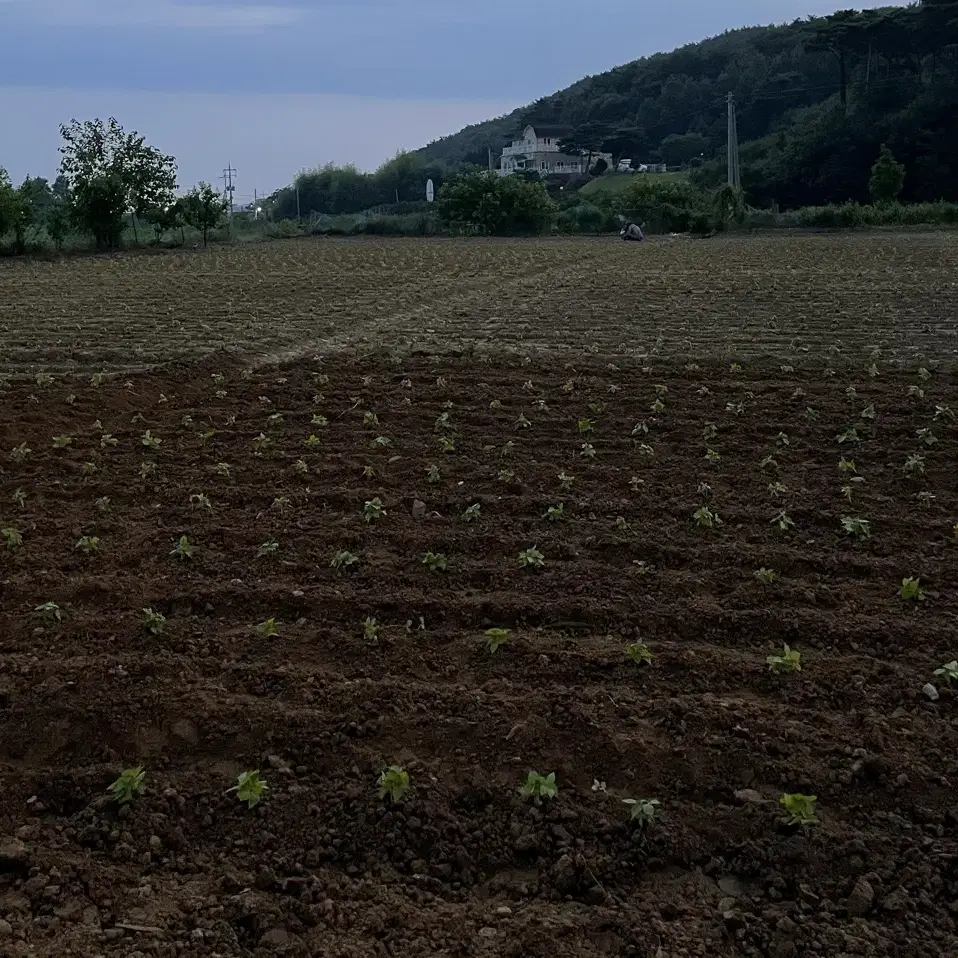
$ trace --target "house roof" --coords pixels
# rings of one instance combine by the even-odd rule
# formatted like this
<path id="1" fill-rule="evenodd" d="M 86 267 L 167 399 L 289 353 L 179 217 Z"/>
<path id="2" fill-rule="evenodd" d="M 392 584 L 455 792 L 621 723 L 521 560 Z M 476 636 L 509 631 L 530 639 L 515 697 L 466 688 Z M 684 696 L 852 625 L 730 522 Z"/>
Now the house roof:
<path id="1" fill-rule="evenodd" d="M 547 124 L 531 123 L 526 126 L 530 126 L 535 130 L 537 137 L 548 137 L 559 138 L 570 135 L 573 131 L 573 128 L 569 126 L 556 124 Z"/>

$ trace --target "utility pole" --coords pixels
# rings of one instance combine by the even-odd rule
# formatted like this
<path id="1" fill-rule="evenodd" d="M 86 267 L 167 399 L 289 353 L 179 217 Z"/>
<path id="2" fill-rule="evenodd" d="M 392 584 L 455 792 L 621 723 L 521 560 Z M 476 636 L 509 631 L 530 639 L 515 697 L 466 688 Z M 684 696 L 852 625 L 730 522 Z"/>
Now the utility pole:
<path id="1" fill-rule="evenodd" d="M 741 189 L 739 148 L 737 132 L 737 124 L 734 94 L 730 93 L 727 95 L 728 115 L 728 145 L 727 168 L 728 184 L 737 189 Z"/>
<path id="2" fill-rule="evenodd" d="M 301 220 L 300 195 L 300 191 L 297 183 L 295 189 L 296 198 L 297 218 L 298 221 Z"/>
<path id="3" fill-rule="evenodd" d="M 234 176 L 238 171 L 229 164 L 223 172 L 222 178 L 224 181 L 224 194 L 229 206 L 229 213 L 230 219 L 232 219 L 234 206 L 233 202 L 235 186 L 234 181 Z"/>

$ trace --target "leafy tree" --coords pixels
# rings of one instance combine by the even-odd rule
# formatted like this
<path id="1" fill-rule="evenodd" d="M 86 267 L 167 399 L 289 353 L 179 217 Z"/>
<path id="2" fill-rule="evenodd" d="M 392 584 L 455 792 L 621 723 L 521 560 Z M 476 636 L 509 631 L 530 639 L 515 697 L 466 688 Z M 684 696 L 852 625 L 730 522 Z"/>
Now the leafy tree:
<path id="1" fill-rule="evenodd" d="M 228 207 L 228 201 L 216 191 L 210 184 L 202 182 L 198 186 L 187 193 L 183 200 L 182 210 L 184 219 L 187 224 L 202 232 L 204 247 L 208 244 L 208 232 L 220 224 Z"/>
<path id="2" fill-rule="evenodd" d="M 146 144 L 144 137 L 135 132 L 127 133 L 114 118 L 105 122 L 99 119 L 82 123 L 73 119 L 69 125 L 61 125 L 61 172 L 69 188 L 73 215 L 77 226 L 91 235 L 99 247 L 113 247 L 120 244 L 124 214 L 130 213 L 135 217 L 149 210 L 173 204 L 176 181 L 175 159 Z"/>
<path id="3" fill-rule="evenodd" d="M 693 159 L 705 153 L 709 148 L 708 140 L 700 133 L 691 132 L 684 134 L 671 134 L 662 141 L 658 151 L 662 162 L 670 166 L 683 166 L 687 164 Z"/>
<path id="4" fill-rule="evenodd" d="M 167 206 L 150 209 L 145 211 L 144 217 L 153 227 L 155 244 L 159 245 L 164 234 L 173 230 L 181 225 L 185 205 L 182 198 Z"/>
<path id="5" fill-rule="evenodd" d="M 545 231 L 554 220 L 556 209 L 543 184 L 531 182 L 515 176 L 502 176 L 488 172 L 462 174 L 446 182 L 440 191 L 438 200 L 439 214 L 443 222 L 454 227 L 488 235 L 536 234 Z"/>
<path id="6" fill-rule="evenodd" d="M 47 209 L 44 224 L 47 233 L 53 242 L 58 253 L 62 252 L 63 246 L 68 232 L 70 220 L 69 208 L 65 202 L 57 201 Z"/>
<path id="7" fill-rule="evenodd" d="M 569 155 L 586 156 L 586 172 L 590 171 L 592 164 L 592 157 L 597 153 L 602 152 L 606 139 L 611 135 L 611 130 L 607 124 L 595 122 L 587 122 L 578 127 L 572 134 L 559 140 L 558 144 L 560 151 Z"/>
<path id="8" fill-rule="evenodd" d="M 15 210 L 14 189 L 11 184 L 6 170 L 0 166 L 0 238 L 12 230 L 15 217 Z"/>
<path id="9" fill-rule="evenodd" d="M 883 144 L 878 158 L 872 167 L 869 182 L 869 191 L 874 202 L 891 202 L 897 199 L 903 188 L 905 176 L 905 169 L 904 165 L 896 161 L 888 145 Z"/>

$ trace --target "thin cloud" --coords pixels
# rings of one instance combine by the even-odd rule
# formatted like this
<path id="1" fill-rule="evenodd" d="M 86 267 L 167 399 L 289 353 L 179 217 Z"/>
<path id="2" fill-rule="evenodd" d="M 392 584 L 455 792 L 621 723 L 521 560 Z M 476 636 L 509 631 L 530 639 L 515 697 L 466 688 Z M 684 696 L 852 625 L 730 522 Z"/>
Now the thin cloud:
<path id="1" fill-rule="evenodd" d="M 48 25 L 107 28 L 141 27 L 188 29 L 250 30 L 295 25 L 306 16 L 307 11 L 299 7 L 285 5 L 188 3 L 175 0 L 126 0 L 118 4 L 101 0 L 0 0 L 12 6 L 20 21 Z"/>

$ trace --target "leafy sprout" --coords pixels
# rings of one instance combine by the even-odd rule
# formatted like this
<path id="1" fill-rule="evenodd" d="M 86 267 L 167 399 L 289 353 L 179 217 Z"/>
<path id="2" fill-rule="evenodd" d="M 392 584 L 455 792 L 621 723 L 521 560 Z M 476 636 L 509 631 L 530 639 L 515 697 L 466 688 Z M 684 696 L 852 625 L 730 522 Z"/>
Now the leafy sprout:
<path id="1" fill-rule="evenodd" d="M 399 804 L 407 793 L 410 786 L 409 773 L 402 767 L 395 764 L 385 769 L 381 774 L 377 783 L 380 800 L 388 797 L 392 804 Z"/>
<path id="2" fill-rule="evenodd" d="M 958 661 L 954 660 L 943 665 L 934 671 L 934 675 L 942 679 L 949 684 L 958 682 Z"/>
<path id="3" fill-rule="evenodd" d="M 426 478 L 428 483 L 433 484 L 437 484 L 441 482 L 442 478 L 440 470 L 438 466 L 434 464 L 432 464 L 426 468 Z"/>
<path id="4" fill-rule="evenodd" d="M 26 442 L 22 442 L 11 450 L 9 456 L 11 460 L 17 463 L 21 463 L 28 457 L 32 450 L 27 446 Z"/>
<path id="5" fill-rule="evenodd" d="M 525 568 L 542 568 L 545 564 L 545 559 L 544 554 L 535 547 L 521 551 L 518 556 L 518 562 L 520 567 Z"/>
<path id="6" fill-rule="evenodd" d="M 852 443 L 857 443 L 861 441 L 861 437 L 856 427 L 854 426 L 850 426 L 836 436 L 836 440 L 839 444 Z"/>
<path id="7" fill-rule="evenodd" d="M 844 457 L 841 457 L 838 464 L 838 471 L 843 474 L 854 473 L 857 471 L 855 462 Z"/>
<path id="8" fill-rule="evenodd" d="M 917 454 L 907 456 L 901 470 L 907 475 L 914 477 L 924 475 L 925 471 L 925 466 L 926 460 L 924 456 Z"/>
<path id="9" fill-rule="evenodd" d="M 203 493 L 195 493 L 190 495 L 189 500 L 191 509 L 200 508 L 210 511 L 212 510 L 211 502 L 207 495 Z"/>
<path id="10" fill-rule="evenodd" d="M 266 558 L 275 554 L 279 548 L 279 544 L 276 540 L 271 538 L 265 541 L 258 546 L 256 553 L 256 558 Z"/>
<path id="11" fill-rule="evenodd" d="M 73 441 L 72 437 L 65 435 L 61 435 L 57 436 L 54 436 L 52 442 L 54 449 L 64 449 L 69 447 Z"/>
<path id="12" fill-rule="evenodd" d="M 351 567 L 359 562 L 359 557 L 352 553 L 346 550 L 340 550 L 334 554 L 330 562 L 330 566 L 336 575 L 341 575 Z"/>
<path id="13" fill-rule="evenodd" d="M 368 615 L 363 622 L 363 636 L 366 641 L 374 642 L 378 640 L 380 628 L 380 624 L 376 618 Z"/>
<path id="14" fill-rule="evenodd" d="M 648 646 L 641 640 L 636 641 L 628 644 L 625 648 L 625 657 L 637 665 L 651 664 L 653 659 L 652 653 Z"/>
<path id="15" fill-rule="evenodd" d="M 34 611 L 43 618 L 51 621 L 62 622 L 62 616 L 60 608 L 56 603 L 49 601 L 40 605 L 36 606 Z"/>
<path id="16" fill-rule="evenodd" d="M 779 531 L 786 532 L 794 528 L 795 522 L 787 515 L 786 510 L 782 509 L 774 515 L 770 522 L 770 524 L 775 526 Z"/>
<path id="17" fill-rule="evenodd" d="M 478 503 L 474 503 L 466 508 L 463 512 L 460 517 L 463 522 L 470 523 L 476 520 L 480 517 L 481 509 L 481 505 Z"/>
<path id="18" fill-rule="evenodd" d="M 500 647 L 508 642 L 511 630 L 503 628 L 492 628 L 485 631 L 486 641 L 486 646 L 490 655 L 494 655 Z"/>
<path id="19" fill-rule="evenodd" d="M 760 583 L 767 586 L 772 584 L 778 579 L 778 575 L 774 570 L 764 567 L 757 569 L 753 574 L 754 578 Z"/>
<path id="20" fill-rule="evenodd" d="M 14 527 L 5 527 L 0 530 L 0 536 L 2 536 L 5 545 L 8 550 L 15 551 L 22 548 L 23 542 L 22 534 Z"/>
<path id="21" fill-rule="evenodd" d="M 143 608 L 143 625 L 151 634 L 156 635 L 162 634 L 165 628 L 166 620 L 165 616 L 151 608 Z"/>
<path id="22" fill-rule="evenodd" d="M 257 633 L 264 637 L 272 637 L 278 635 L 278 624 L 275 617 L 271 617 L 257 624 L 256 629 Z"/>
<path id="23" fill-rule="evenodd" d="M 786 813 L 786 822 L 790 825 L 806 827 L 818 823 L 818 819 L 815 813 L 817 796 L 809 796 L 799 793 L 784 793 L 779 800 Z"/>
<path id="24" fill-rule="evenodd" d="M 150 430 L 146 430 L 141 439 L 141 445 L 153 450 L 159 449 L 162 444 L 162 439 L 153 436 Z"/>
<path id="25" fill-rule="evenodd" d="M 98 552 L 100 548 L 100 539 L 96 536 L 82 536 L 77 542 L 74 548 L 88 555 Z"/>
<path id="26" fill-rule="evenodd" d="M 577 426 L 579 434 L 589 434 L 595 429 L 595 421 L 588 418 L 583 418 L 578 420 Z"/>
<path id="27" fill-rule="evenodd" d="M 659 801 L 655 799 L 646 799 L 626 799 L 622 801 L 630 808 L 630 820 L 638 825 L 638 827 L 643 829 L 649 826 L 655 819 L 658 815 Z"/>
<path id="28" fill-rule="evenodd" d="M 559 505 L 549 507 L 543 517 L 544 518 L 551 522 L 561 521 L 564 517 L 564 503 L 557 504 Z"/>
<path id="29" fill-rule="evenodd" d="M 703 505 L 696 510 L 692 516 L 693 523 L 697 528 L 710 529 L 722 524 L 722 521 L 716 512 L 709 505 Z"/>
<path id="30" fill-rule="evenodd" d="M 261 776 L 257 769 L 240 773 L 237 779 L 237 784 L 228 790 L 227 794 L 235 792 L 239 801 L 245 803 L 249 809 L 254 808 L 262 799 L 269 788 L 265 780 Z"/>
<path id="31" fill-rule="evenodd" d="M 379 497 L 377 497 L 364 503 L 363 512 L 363 519 L 365 523 L 370 524 L 377 522 L 386 514 L 382 501 Z"/>
<path id="32" fill-rule="evenodd" d="M 906 577 L 902 581 L 901 587 L 899 593 L 901 599 L 905 601 L 921 602 L 925 600 L 925 592 L 921 587 L 919 578 Z"/>
<path id="33" fill-rule="evenodd" d="M 801 671 L 801 653 L 792 649 L 786 644 L 780 654 L 775 654 L 769 655 L 766 659 L 769 669 L 777 674 L 786 674 Z"/>
<path id="34" fill-rule="evenodd" d="M 520 794 L 524 799 L 535 800 L 550 799 L 557 797 L 558 789 L 555 781 L 556 777 L 554 771 L 545 776 L 535 771 L 530 771 L 524 783 L 520 788 Z"/>
<path id="35" fill-rule="evenodd" d="M 846 517 L 842 517 L 841 524 L 843 529 L 847 534 L 853 536 L 858 542 L 871 537 L 871 528 L 869 520 L 857 517 Z"/>
<path id="36" fill-rule="evenodd" d="M 570 491 L 575 478 L 574 476 L 563 471 L 558 474 L 559 485 L 560 491 Z"/>
<path id="37" fill-rule="evenodd" d="M 184 534 L 178 539 L 170 553 L 180 561 L 184 561 L 192 559 L 195 553 L 195 549 L 189 541 L 188 537 Z"/>
<path id="38" fill-rule="evenodd" d="M 426 566 L 430 572 L 437 572 L 446 571 L 448 563 L 447 556 L 441 553 L 434 553 L 430 551 L 423 556 L 422 564 Z"/>
<path id="39" fill-rule="evenodd" d="M 124 805 L 130 803 L 136 797 L 144 793 L 146 772 L 141 765 L 133 768 L 122 771 L 120 775 L 107 789 L 115 803 L 119 805 Z"/>
<path id="40" fill-rule="evenodd" d="M 456 441 L 453 436 L 443 435 L 438 438 L 438 447 L 442 453 L 453 453 L 456 449 Z"/>

